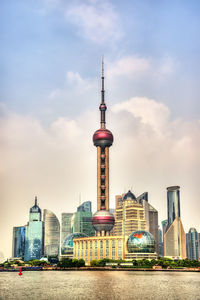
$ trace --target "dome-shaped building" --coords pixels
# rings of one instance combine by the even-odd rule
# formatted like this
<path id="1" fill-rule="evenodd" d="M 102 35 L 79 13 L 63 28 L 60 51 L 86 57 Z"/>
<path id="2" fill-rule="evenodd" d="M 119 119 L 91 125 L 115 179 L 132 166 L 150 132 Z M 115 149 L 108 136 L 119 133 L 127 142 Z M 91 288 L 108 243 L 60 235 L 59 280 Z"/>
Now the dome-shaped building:
<path id="1" fill-rule="evenodd" d="M 87 235 L 82 233 L 76 232 L 78 233 L 73 233 L 68 235 L 64 241 L 62 246 L 61 253 L 63 255 L 72 256 L 73 258 L 73 242 L 74 238 L 78 238 L 87 237 Z"/>
<path id="2" fill-rule="evenodd" d="M 146 231 L 134 231 L 129 237 L 127 241 L 127 247 L 128 253 L 154 253 L 155 251 L 155 242 L 154 238 L 152 234 Z"/>

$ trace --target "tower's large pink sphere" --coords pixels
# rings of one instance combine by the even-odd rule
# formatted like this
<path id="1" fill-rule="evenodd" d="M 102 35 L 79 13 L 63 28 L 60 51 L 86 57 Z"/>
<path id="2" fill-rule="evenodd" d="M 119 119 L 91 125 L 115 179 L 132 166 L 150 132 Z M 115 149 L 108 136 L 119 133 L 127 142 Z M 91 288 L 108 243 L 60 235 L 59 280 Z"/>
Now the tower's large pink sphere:
<path id="1" fill-rule="evenodd" d="M 104 232 L 110 231 L 113 227 L 115 223 L 115 219 L 113 215 L 113 214 L 106 210 L 99 210 L 101 211 L 97 211 L 93 216 L 92 220 L 92 224 L 95 230 L 99 232 L 102 231 L 106 231 Z"/>
<path id="2" fill-rule="evenodd" d="M 100 129 L 99 129 L 94 133 L 93 138 L 93 142 L 95 146 L 96 146 L 107 147 L 105 146 L 110 147 L 112 145 L 113 141 L 113 137 L 112 133 L 108 129 L 102 128 Z"/>

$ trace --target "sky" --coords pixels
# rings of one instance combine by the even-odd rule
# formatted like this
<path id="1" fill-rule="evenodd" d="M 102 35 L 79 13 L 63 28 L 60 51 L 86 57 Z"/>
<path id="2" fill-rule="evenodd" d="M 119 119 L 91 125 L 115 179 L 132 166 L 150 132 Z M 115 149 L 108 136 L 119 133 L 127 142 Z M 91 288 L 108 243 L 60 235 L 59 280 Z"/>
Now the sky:
<path id="1" fill-rule="evenodd" d="M 101 59 L 104 54 L 105 66 L 105 81 L 107 112 L 107 126 L 114 136 L 114 143 L 110 150 L 110 207 L 114 209 L 115 195 L 122 194 L 130 189 L 137 196 L 148 190 L 149 202 L 159 211 L 159 222 L 167 218 L 167 202 L 166 187 L 173 185 L 180 185 L 181 207 L 181 218 L 186 232 L 193 226 L 200 232 L 200 172 L 200 103 L 199 99 L 200 91 L 200 2 L 196 0 L 132 0 L 101 0 L 28 0 L 11 1 L 1 0 L 0 5 L 0 152 L 1 159 L 0 172 L 0 255 L 6 258 L 11 256 L 13 226 L 27 225 L 30 209 L 37 194 L 40 208 L 52 210 L 60 220 L 61 212 L 74 212 L 80 202 L 91 200 L 94 213 L 96 209 L 96 150 L 92 142 L 92 135 L 99 127 L 99 111 L 101 80 Z"/>

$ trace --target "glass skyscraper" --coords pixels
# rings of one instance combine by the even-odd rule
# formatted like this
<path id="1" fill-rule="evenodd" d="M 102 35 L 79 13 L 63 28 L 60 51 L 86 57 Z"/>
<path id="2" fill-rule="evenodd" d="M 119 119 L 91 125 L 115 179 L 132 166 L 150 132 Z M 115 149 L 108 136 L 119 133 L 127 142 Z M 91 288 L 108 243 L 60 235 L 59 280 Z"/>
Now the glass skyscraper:
<path id="1" fill-rule="evenodd" d="M 200 256 L 200 236 L 199 234 L 195 228 L 190 228 L 189 232 L 187 233 L 186 234 L 186 243 L 187 255 L 188 259 L 194 260 L 198 260 Z"/>
<path id="2" fill-rule="evenodd" d="M 43 214 L 44 222 L 44 255 L 48 257 L 51 256 L 57 256 L 59 255 L 60 243 L 60 224 L 58 219 L 54 213 L 49 210 L 45 209 L 44 210 Z"/>
<path id="3" fill-rule="evenodd" d="M 174 258 L 178 258 L 185 259 L 186 257 L 186 241 L 184 229 L 181 221 L 180 214 L 180 187 L 178 186 L 172 186 L 167 188 L 167 196 L 168 218 L 168 222 L 166 230 L 164 236 L 164 256 L 168 256 Z"/>
<path id="4" fill-rule="evenodd" d="M 77 209 L 77 211 L 92 212 L 92 205 L 91 201 L 85 201 L 87 202 L 83 202 Z"/>
<path id="5" fill-rule="evenodd" d="M 12 257 L 18 257 L 22 258 L 24 257 L 25 249 L 25 226 L 21 226 L 17 227 L 13 227 L 13 238 L 12 253 Z"/>
<path id="6" fill-rule="evenodd" d="M 72 233 L 72 227 L 71 223 L 73 215 L 73 213 L 62 213 L 61 218 L 61 246 L 61 248 L 67 236 Z"/>
<path id="7" fill-rule="evenodd" d="M 25 240 L 25 253 L 24 260 L 26 261 L 34 259 L 39 259 L 42 257 L 43 253 L 43 223 L 41 220 L 41 210 L 37 204 L 37 197 L 35 197 L 35 202 L 34 206 L 30 209 L 29 217 L 29 221 L 26 227 Z"/>
<path id="8" fill-rule="evenodd" d="M 167 197 L 168 215 L 168 227 L 171 225 L 176 218 L 180 218 L 180 187 L 178 186 L 167 187 Z"/>
<path id="9" fill-rule="evenodd" d="M 77 233 L 77 232 L 85 234 L 88 236 L 93 236 L 95 233 L 95 231 L 92 225 L 92 212 L 84 211 L 78 211 L 74 213 L 72 220 L 72 231 L 73 233 Z"/>

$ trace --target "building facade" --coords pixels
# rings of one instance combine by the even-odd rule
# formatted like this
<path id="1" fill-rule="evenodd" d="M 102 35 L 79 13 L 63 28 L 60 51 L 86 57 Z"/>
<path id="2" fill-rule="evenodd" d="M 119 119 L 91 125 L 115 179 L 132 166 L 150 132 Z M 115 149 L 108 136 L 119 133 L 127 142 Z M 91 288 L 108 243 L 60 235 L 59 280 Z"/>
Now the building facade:
<path id="1" fill-rule="evenodd" d="M 195 228 L 190 228 L 189 232 L 187 233 L 186 234 L 186 242 L 187 258 L 191 260 L 198 260 L 200 257 L 200 235 Z"/>
<path id="2" fill-rule="evenodd" d="M 79 207 L 78 205 L 77 212 L 81 211 L 79 212 L 92 212 L 92 205 L 91 201 L 87 201 L 83 202 Z"/>
<path id="3" fill-rule="evenodd" d="M 148 203 L 148 193 L 144 193 L 136 198 L 134 194 L 129 190 L 127 193 L 122 195 L 123 196 L 117 195 L 116 198 L 115 223 L 114 230 L 114 235 L 120 236 L 121 235 L 129 236 L 133 231 L 141 230 L 145 230 L 151 233 L 154 237 L 156 244 L 156 251 L 158 251 L 158 212 L 153 206 Z"/>
<path id="4" fill-rule="evenodd" d="M 74 213 L 72 219 L 72 233 L 76 233 L 77 232 L 86 234 L 88 236 L 94 236 L 95 232 L 95 231 L 92 225 L 92 212 L 84 211 L 78 211 Z"/>
<path id="5" fill-rule="evenodd" d="M 37 197 L 35 197 L 35 204 L 30 210 L 29 217 L 29 221 L 26 227 L 25 236 L 25 251 L 24 260 L 26 261 L 36 259 L 40 259 L 43 255 L 43 249 L 44 239 L 43 241 L 44 233 L 44 225 L 42 221 L 41 220 L 41 210 L 37 204 Z"/>
<path id="6" fill-rule="evenodd" d="M 44 209 L 43 213 L 44 227 L 44 255 L 45 257 L 49 257 L 54 256 L 52 257 L 59 256 L 60 252 L 60 224 L 58 219 L 54 213 L 49 210 L 45 209 Z"/>
<path id="7" fill-rule="evenodd" d="M 88 266 L 92 260 L 98 260 L 106 258 L 114 260 L 118 260 L 149 259 L 157 259 L 157 254 L 155 251 L 155 242 L 153 236 L 149 233 L 145 231 L 137 231 L 132 233 L 129 237 L 117 236 L 99 236 L 74 239 L 73 257 L 77 259 L 84 259 Z"/>
<path id="8" fill-rule="evenodd" d="M 73 213 L 62 213 L 61 218 L 61 244 L 62 246 L 65 239 L 68 235 L 72 233 L 72 226 L 71 222 L 72 222 Z"/>
<path id="9" fill-rule="evenodd" d="M 168 218 L 168 222 L 166 230 L 164 236 L 164 256 L 168 256 L 168 257 L 184 259 L 186 258 L 186 241 L 184 229 L 181 221 L 180 212 L 180 187 L 178 186 L 172 186 L 167 188 L 167 196 Z"/>
<path id="10" fill-rule="evenodd" d="M 18 227 L 13 227 L 13 235 L 12 252 L 12 257 L 14 257 L 23 258 L 25 253 L 25 233 L 26 227 L 24 226 L 20 226 Z"/>

